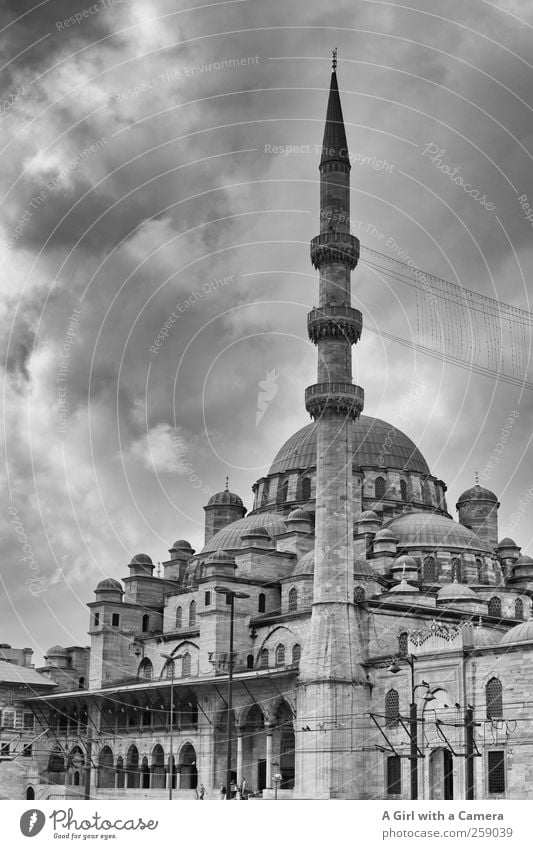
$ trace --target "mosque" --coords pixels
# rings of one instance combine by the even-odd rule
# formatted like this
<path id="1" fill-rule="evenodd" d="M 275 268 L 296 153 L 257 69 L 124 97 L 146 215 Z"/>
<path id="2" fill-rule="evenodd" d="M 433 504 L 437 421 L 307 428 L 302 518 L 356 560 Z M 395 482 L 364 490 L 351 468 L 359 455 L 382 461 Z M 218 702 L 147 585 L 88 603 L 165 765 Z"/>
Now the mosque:
<path id="1" fill-rule="evenodd" d="M 248 515 L 241 498 L 226 487 L 205 505 L 205 543 L 198 552 L 183 538 L 173 543 L 159 576 L 149 555 L 135 554 L 123 578 L 101 580 L 89 605 L 90 649 L 54 646 L 39 673 L 56 684 L 55 690 L 25 699 L 45 733 L 46 745 L 25 772 L 26 798 L 192 798 L 203 784 L 210 800 L 243 785 L 250 798 L 327 799 L 473 799 L 533 797 L 533 562 L 512 539 L 498 540 L 498 497 L 478 483 L 459 496 L 456 521 L 447 508 L 445 483 L 434 475 L 413 441 L 394 426 L 364 413 L 364 391 L 352 383 L 352 349 L 363 333 L 363 315 L 351 305 L 351 278 L 359 259 L 359 241 L 350 231 L 350 162 L 334 60 L 320 163 L 320 232 L 311 242 L 311 261 L 318 273 L 318 306 L 308 313 L 308 333 L 317 350 L 317 381 L 305 391 L 305 406 L 312 419 L 281 446 L 266 475 L 253 484 L 254 504 Z"/>

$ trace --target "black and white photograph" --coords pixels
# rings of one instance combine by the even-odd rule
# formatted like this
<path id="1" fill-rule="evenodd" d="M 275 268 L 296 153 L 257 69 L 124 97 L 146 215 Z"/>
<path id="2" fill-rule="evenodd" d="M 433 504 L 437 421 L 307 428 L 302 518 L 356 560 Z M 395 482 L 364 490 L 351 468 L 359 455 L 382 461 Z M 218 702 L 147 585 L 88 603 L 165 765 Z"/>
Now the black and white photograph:
<path id="1" fill-rule="evenodd" d="M 273 823 L 310 848 L 350 831 L 368 846 L 528 845 L 527 812 L 533 797 L 533 279 L 533 4 L 527 0 L 197 0 L 0 0 L 0 366 L 1 370 L 0 805 L 11 845 L 56 845 L 56 840 L 121 839 L 135 845 L 195 839 L 199 828 L 222 849 L 253 833 L 258 846 L 271 846 Z M 299 802 L 270 809 L 246 806 L 196 809 L 193 801 Z M 350 803 L 326 809 L 313 801 Z"/>

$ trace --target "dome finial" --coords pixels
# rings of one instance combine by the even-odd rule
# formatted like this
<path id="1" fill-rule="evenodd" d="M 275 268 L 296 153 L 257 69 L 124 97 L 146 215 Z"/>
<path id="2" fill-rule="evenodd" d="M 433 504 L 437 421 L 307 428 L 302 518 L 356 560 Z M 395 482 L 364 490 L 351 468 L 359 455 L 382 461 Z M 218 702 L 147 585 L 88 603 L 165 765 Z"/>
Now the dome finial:
<path id="1" fill-rule="evenodd" d="M 225 481 L 225 491 L 229 491 L 229 476 L 226 476 Z"/>
<path id="2" fill-rule="evenodd" d="M 335 71 L 337 66 L 337 54 L 338 50 L 339 49 L 335 48 L 332 51 L 332 70 Z"/>
<path id="3" fill-rule="evenodd" d="M 479 485 L 479 475 L 477 469 L 475 472 L 475 484 L 478 485 Z"/>

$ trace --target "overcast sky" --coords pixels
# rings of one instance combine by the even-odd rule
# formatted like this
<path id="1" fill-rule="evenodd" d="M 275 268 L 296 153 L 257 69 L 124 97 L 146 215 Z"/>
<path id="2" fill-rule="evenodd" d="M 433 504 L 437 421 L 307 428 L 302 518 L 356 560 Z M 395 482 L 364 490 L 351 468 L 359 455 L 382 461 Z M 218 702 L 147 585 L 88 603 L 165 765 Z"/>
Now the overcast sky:
<path id="1" fill-rule="evenodd" d="M 0 309 L 3 380 L 2 583 L 0 641 L 35 648 L 38 662 L 51 644 L 87 644 L 88 603 L 100 578 L 126 576 L 130 555 L 142 551 L 162 561 L 173 539 L 188 538 L 196 549 L 203 543 L 203 504 L 226 480 L 251 508 L 251 484 L 266 471 L 280 444 L 307 421 L 303 389 L 315 379 L 316 351 L 306 338 L 306 312 L 317 300 L 317 276 L 310 265 L 308 244 L 319 228 L 318 165 L 329 83 L 331 47 L 339 47 L 338 75 L 351 155 L 353 231 L 368 248 L 411 258 L 417 266 L 528 311 L 532 270 L 532 173 L 533 10 L 529 0 L 413 1 L 409 4 L 355 0 L 326 4 L 312 0 L 234 0 L 176 5 L 172 0 L 51 0 L 39 3 L 3 0 L 2 56 L 0 254 L 2 269 Z M 509 533 L 532 555 L 531 393 L 414 352 L 368 330 L 354 351 L 354 381 L 366 389 L 366 413 L 391 421 L 402 408 L 405 432 L 418 443 L 434 474 L 447 482 L 449 512 L 478 469 L 501 500 L 500 537 Z M 353 299 L 368 325 L 416 342 L 420 320 L 410 288 L 360 266 L 352 276 Z M 509 415 L 514 418 L 496 465 L 487 467 Z M 263 380 L 272 399 L 262 417 L 256 414 Z M 475 191 L 469 194 L 438 165 L 455 169 Z M 297 153 L 273 153 L 272 146 L 301 146 Z M 166 336 L 158 336 L 173 311 L 177 317 Z"/>

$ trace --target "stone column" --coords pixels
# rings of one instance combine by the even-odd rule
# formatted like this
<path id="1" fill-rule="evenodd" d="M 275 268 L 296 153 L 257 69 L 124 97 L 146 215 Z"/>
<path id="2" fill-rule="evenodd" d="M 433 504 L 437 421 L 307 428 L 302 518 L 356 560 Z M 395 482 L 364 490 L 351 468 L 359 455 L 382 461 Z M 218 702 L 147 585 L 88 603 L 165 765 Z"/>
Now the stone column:
<path id="1" fill-rule="evenodd" d="M 242 730 L 239 729 L 237 735 L 237 785 L 241 786 L 240 785 L 242 781 L 243 763 L 243 735 Z"/>
<path id="2" fill-rule="evenodd" d="M 268 726 L 266 730 L 266 789 L 272 789 L 272 769 L 273 747 L 273 730 L 271 726 Z"/>

